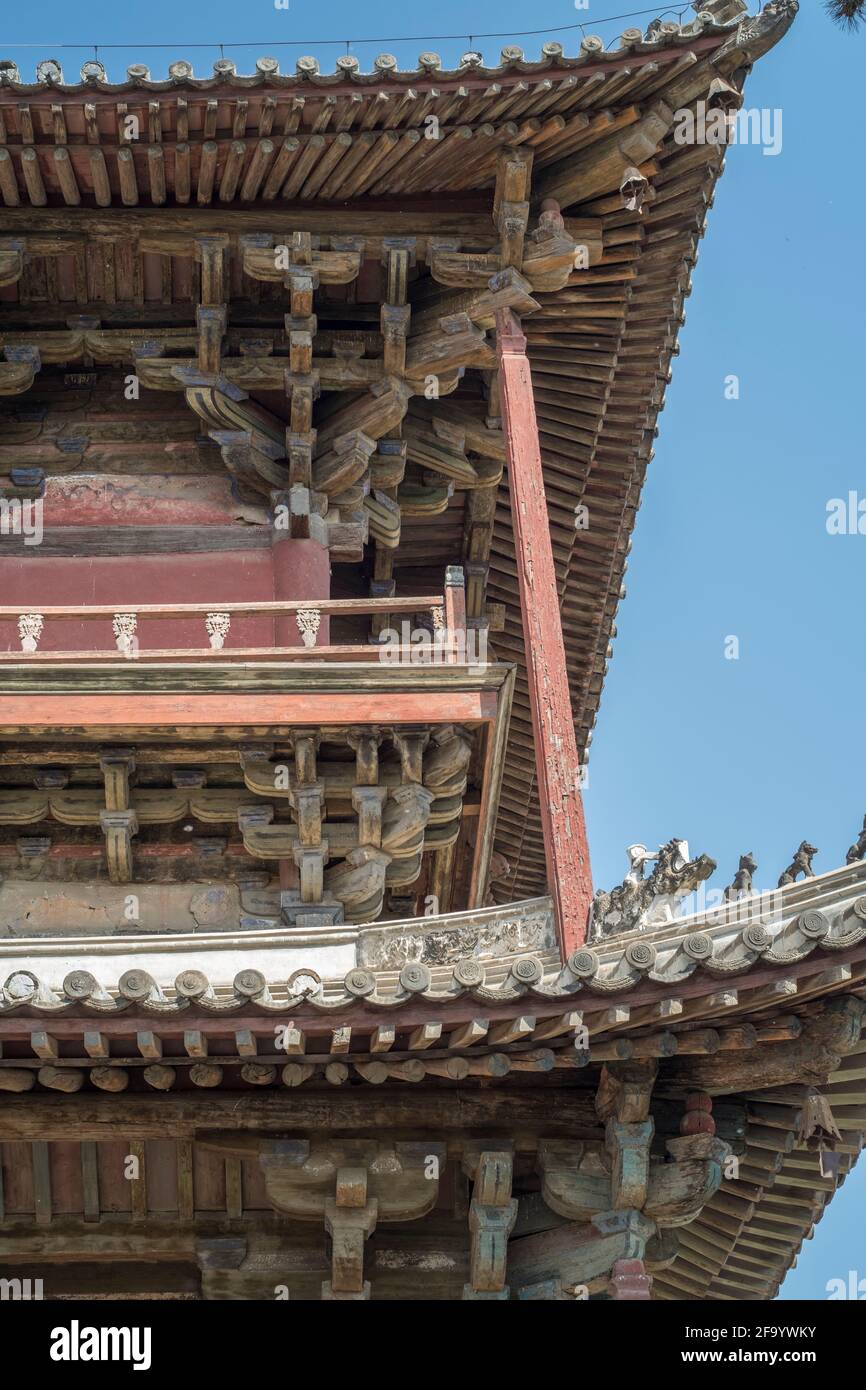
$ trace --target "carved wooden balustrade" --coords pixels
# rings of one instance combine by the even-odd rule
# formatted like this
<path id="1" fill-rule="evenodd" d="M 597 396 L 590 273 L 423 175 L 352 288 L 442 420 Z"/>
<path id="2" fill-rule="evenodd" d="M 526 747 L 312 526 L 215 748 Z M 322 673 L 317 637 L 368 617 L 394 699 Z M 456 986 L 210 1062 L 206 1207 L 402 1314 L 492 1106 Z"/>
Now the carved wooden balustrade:
<path id="1" fill-rule="evenodd" d="M 159 931 L 205 894 L 207 910 L 237 924 L 243 915 L 288 921 L 317 914 L 346 923 L 411 914 L 418 896 L 478 908 L 484 898 L 515 672 L 485 658 L 486 621 L 467 620 L 463 570 L 449 566 L 440 592 L 421 595 L 190 603 L 76 604 L 0 608 L 0 634 L 17 624 L 22 650 L 0 651 L 0 723 L 15 736 L 0 743 L 0 858 L 8 913 L 17 918 L 19 896 L 40 899 L 39 923 L 58 912 L 66 922 L 77 884 L 135 885 L 141 909 Z M 180 622 L 184 641 L 170 647 L 156 639 L 163 620 Z M 241 879 L 260 888 L 267 900 L 241 907 L 236 886 Z M 114 649 L 104 649 L 106 632 L 114 632 Z M 337 624 L 338 641 L 330 641 L 329 622 Z M 248 643 L 251 620 L 259 646 Z M 80 636 L 94 631 L 93 647 Z"/>
<path id="2" fill-rule="evenodd" d="M 15 623 L 21 650 L 0 651 L 0 663 L 40 662 L 195 661 L 382 661 L 412 660 L 418 664 L 458 664 L 470 655 L 475 665 L 479 643 L 468 641 L 463 571 L 458 567 L 448 567 L 443 594 L 384 598 L 236 601 L 221 603 L 78 604 L 41 606 L 28 612 L 19 606 L 0 606 L 0 623 Z M 68 622 L 110 622 L 115 640 L 115 649 L 54 650 L 40 647 L 40 642 L 54 630 L 54 624 Z M 257 616 L 294 623 L 302 645 L 227 646 L 233 620 Z M 139 621 L 167 619 L 200 622 L 208 646 L 144 648 L 140 640 Z M 366 642 L 318 643 L 323 617 L 356 619 L 370 616 L 377 634 Z M 398 628 L 388 628 L 389 619 L 403 616 Z"/>

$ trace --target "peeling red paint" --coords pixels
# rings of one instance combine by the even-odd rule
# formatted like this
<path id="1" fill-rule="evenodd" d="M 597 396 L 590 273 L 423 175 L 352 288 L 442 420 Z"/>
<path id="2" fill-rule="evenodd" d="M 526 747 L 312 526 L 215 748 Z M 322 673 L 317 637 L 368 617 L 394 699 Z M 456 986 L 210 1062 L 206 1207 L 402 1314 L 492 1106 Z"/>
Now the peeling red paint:
<path id="1" fill-rule="evenodd" d="M 532 385 L 525 339 L 512 310 L 497 313 L 497 340 L 502 417 L 507 449 L 509 487 L 533 728 L 549 890 L 553 898 L 562 949 L 566 955 L 583 943 L 593 894 L 582 800 L 576 789 L 579 766 L 570 699 Z"/>
<path id="2" fill-rule="evenodd" d="M 158 474 L 127 478 L 95 474 L 86 476 L 76 474 L 47 478 L 42 505 L 42 523 L 44 528 L 103 525 L 119 526 L 164 525 L 221 525 L 256 520 L 263 525 L 267 519 L 266 510 L 238 503 L 232 496 L 229 478 L 195 476 L 167 477 Z"/>

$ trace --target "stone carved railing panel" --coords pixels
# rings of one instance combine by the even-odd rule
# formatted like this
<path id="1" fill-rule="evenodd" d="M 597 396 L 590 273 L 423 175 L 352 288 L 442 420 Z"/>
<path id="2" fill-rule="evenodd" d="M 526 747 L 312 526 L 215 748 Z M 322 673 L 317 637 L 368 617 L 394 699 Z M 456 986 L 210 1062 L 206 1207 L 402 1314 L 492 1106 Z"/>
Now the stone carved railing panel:
<path id="1" fill-rule="evenodd" d="M 436 925 L 436 919 L 421 919 L 417 924 L 405 923 L 364 930 L 359 939 L 359 963 L 372 968 L 393 969 L 408 961 L 432 965 L 444 965 L 470 956 L 493 957 L 556 949 L 555 925 L 548 900 L 542 899 L 474 913 L 460 913 L 447 924 Z"/>

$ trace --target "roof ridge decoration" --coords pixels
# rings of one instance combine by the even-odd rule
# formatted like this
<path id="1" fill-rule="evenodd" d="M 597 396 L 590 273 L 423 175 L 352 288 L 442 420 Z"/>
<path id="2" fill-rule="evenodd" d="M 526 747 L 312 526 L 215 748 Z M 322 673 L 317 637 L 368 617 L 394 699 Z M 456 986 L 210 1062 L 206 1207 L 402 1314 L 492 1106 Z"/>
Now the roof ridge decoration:
<path id="1" fill-rule="evenodd" d="M 684 25 L 658 18 L 651 21 L 645 31 L 632 27 L 620 32 L 618 47 L 606 48 L 601 36 L 584 35 L 577 55 L 568 58 L 561 43 L 554 41 L 542 43 L 540 59 L 527 61 L 521 46 L 505 45 L 497 65 L 485 65 L 482 54 L 474 50 L 463 54 L 456 69 L 443 69 L 439 54 L 423 51 L 414 70 L 400 69 L 395 55 L 384 53 L 374 58 L 371 71 L 362 73 L 358 59 L 350 53 L 337 57 L 333 74 L 322 73 L 318 59 L 307 54 L 296 59 L 294 75 L 279 73 L 279 59 L 269 56 L 257 58 L 253 74 L 238 74 L 236 61 L 224 57 L 214 61 L 212 77 L 195 77 L 192 62 L 180 59 L 169 64 L 167 78 L 154 80 L 145 64 L 130 65 L 125 83 L 110 83 L 105 66 L 97 57 L 83 62 L 78 83 L 66 82 L 60 61 L 50 57 L 36 65 L 36 83 L 23 81 L 17 64 L 9 58 L 0 62 L 0 89 L 9 88 L 15 93 L 32 94 L 46 90 L 72 95 L 84 92 L 118 94 L 132 91 L 159 92 L 181 89 L 205 92 L 219 87 L 242 89 L 269 87 L 326 90 L 340 84 L 371 86 L 392 83 L 406 85 L 418 80 L 455 81 L 466 77 L 497 78 L 510 74 L 520 76 L 557 70 L 567 73 L 588 63 L 621 60 L 624 56 L 658 54 L 662 49 L 691 46 L 696 40 L 716 38 L 723 41 L 718 57 L 732 68 L 753 62 L 781 39 L 797 14 L 799 0 L 771 0 L 757 15 L 744 17 L 742 0 L 708 0 L 694 5 L 696 18 Z"/>
<path id="2" fill-rule="evenodd" d="M 688 840 L 673 838 L 651 853 L 643 843 L 630 844 L 626 850 L 630 868 L 622 883 L 607 891 L 599 888 L 594 895 L 588 931 L 588 944 L 636 930 L 643 932 L 676 920 L 675 909 L 688 895 L 700 889 L 718 867 L 716 861 L 702 853 L 691 860 Z M 792 861 L 781 874 L 775 889 L 759 892 L 752 885 L 758 866 L 751 852 L 740 856 L 738 869 L 731 884 L 724 889 L 723 902 L 754 900 L 756 893 L 763 900 L 771 900 L 779 890 L 795 883 L 801 874 L 805 880 L 816 878 L 811 861 L 820 851 L 804 839 L 793 854 Z M 850 865 L 866 858 L 866 819 L 864 815 L 863 827 L 847 852 L 846 863 Z M 645 876 L 646 865 L 655 865 L 649 875 Z"/>

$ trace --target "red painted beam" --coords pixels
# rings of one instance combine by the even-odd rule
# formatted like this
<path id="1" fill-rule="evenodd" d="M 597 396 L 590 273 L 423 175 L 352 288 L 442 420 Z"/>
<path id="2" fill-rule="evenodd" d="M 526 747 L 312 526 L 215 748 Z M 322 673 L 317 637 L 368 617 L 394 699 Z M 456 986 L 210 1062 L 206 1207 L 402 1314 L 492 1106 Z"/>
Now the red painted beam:
<path id="1" fill-rule="evenodd" d="M 228 691 L 222 694 L 158 693 L 127 692 L 122 694 L 0 695 L 0 731 L 5 737 L 14 732 L 63 730 L 76 726 L 89 733 L 111 729 L 176 731 L 180 724 L 202 734 L 215 727 L 290 725 L 295 726 L 396 723 L 460 723 L 493 720 L 497 712 L 496 693 L 468 691 L 271 694 L 240 694 Z"/>
<path id="2" fill-rule="evenodd" d="M 521 325 L 511 309 L 496 313 L 501 406 L 507 453 L 510 502 L 514 535 L 538 783 L 549 888 L 554 904 L 562 951 L 565 956 L 583 943 L 592 896 L 591 871 L 579 779 L 579 765 L 569 691 L 531 375 Z"/>

